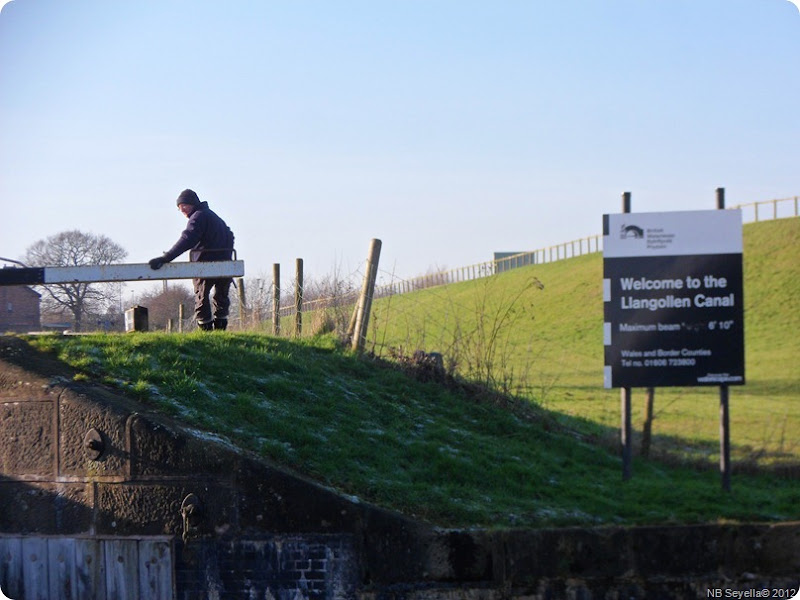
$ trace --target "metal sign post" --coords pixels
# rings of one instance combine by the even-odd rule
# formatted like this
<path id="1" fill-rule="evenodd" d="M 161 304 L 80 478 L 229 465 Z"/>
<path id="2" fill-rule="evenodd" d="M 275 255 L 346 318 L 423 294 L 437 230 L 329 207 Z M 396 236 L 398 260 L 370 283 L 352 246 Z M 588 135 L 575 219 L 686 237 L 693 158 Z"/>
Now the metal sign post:
<path id="1" fill-rule="evenodd" d="M 729 492 L 731 488 L 730 440 L 729 415 L 729 401 L 728 386 L 724 384 L 719 387 L 720 393 L 720 470 L 723 490 Z M 725 199 L 724 188 L 719 188 L 716 190 L 717 198 L 717 209 L 721 210 L 725 209 Z"/>
<path id="2" fill-rule="evenodd" d="M 632 392 L 631 387 L 624 387 L 620 389 L 621 411 L 621 438 L 623 467 L 622 472 L 623 480 L 626 481 L 632 477 L 632 448 L 633 444 L 632 437 Z M 625 192 L 622 197 L 622 211 L 625 215 L 631 212 L 631 192 Z"/>

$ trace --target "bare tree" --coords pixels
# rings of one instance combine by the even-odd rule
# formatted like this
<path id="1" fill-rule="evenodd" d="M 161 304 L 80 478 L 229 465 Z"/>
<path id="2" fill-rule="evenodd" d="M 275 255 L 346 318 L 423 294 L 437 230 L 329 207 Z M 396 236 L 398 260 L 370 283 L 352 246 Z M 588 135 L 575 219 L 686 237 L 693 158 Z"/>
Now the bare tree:
<path id="1" fill-rule="evenodd" d="M 194 292 L 184 285 L 171 285 L 167 288 L 156 287 L 142 294 L 139 299 L 139 304 L 148 308 L 148 322 L 151 329 L 166 329 L 170 319 L 177 324 L 180 312 L 179 306 L 183 303 L 186 317 L 191 317 L 194 304 Z"/>
<path id="2" fill-rule="evenodd" d="M 27 249 L 24 260 L 29 266 L 48 267 L 98 265 L 111 264 L 119 261 L 127 256 L 127 251 L 106 236 L 87 233 L 76 230 L 62 232 L 36 242 Z M 72 315 L 75 330 L 80 332 L 84 315 L 103 311 L 109 304 L 118 303 L 119 286 L 108 284 L 65 283 L 44 285 L 46 292 L 42 301 L 46 309 L 54 312 L 67 311 Z"/>

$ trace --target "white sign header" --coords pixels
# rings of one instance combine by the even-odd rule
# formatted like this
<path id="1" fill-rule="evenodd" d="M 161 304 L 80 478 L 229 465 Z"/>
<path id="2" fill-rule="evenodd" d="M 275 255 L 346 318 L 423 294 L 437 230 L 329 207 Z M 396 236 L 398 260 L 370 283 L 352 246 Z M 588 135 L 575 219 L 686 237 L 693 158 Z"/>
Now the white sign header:
<path id="1" fill-rule="evenodd" d="M 604 215 L 603 255 L 607 258 L 728 254 L 742 254 L 742 214 L 740 209 L 726 210 L 682 211 L 654 213 L 627 213 Z"/>

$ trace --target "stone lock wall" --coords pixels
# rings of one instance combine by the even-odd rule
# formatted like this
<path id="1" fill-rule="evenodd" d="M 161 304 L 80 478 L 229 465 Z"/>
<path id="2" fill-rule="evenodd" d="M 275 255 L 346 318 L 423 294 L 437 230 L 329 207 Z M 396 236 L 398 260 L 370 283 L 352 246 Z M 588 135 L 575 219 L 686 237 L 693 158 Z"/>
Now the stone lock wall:
<path id="1" fill-rule="evenodd" d="M 309 598 L 353 597 L 357 578 L 353 534 L 340 524 L 354 512 L 350 504 L 329 491 L 261 464 L 221 441 L 140 412 L 139 406 L 101 387 L 78 385 L 59 365 L 37 360 L 21 342 L 12 339 L 0 347 L 0 532 L 10 549 L 16 543 L 47 548 L 64 535 L 81 539 L 134 539 L 151 536 L 173 538 L 175 597 L 183 599 L 272 597 Z M 27 577 L 28 587 L 49 588 L 32 569 L 48 570 L 37 561 L 20 561 L 8 551 L 0 559 L 0 573 L 18 590 Z M 74 581 L 60 582 L 77 593 Z M 186 510 L 189 497 L 196 501 L 191 512 Z"/>
<path id="2" fill-rule="evenodd" d="M 174 597 L 183 600 L 222 598 L 322 598 L 379 600 L 599 598 L 707 598 L 710 590 L 784 589 L 800 583 L 800 525 L 714 525 L 690 527 L 565 529 L 525 531 L 441 530 L 353 499 L 247 455 L 223 441 L 149 413 L 133 401 L 100 386 L 75 383 L 66 368 L 37 354 L 16 338 L 0 338 L 0 538 L 134 539 L 148 537 L 171 540 L 170 570 Z M 0 581 L 22 581 L 25 563 L 7 553 L 0 557 Z M 144 600 L 142 584 L 134 597 Z M 62 588 L 76 589 L 69 581 Z"/>

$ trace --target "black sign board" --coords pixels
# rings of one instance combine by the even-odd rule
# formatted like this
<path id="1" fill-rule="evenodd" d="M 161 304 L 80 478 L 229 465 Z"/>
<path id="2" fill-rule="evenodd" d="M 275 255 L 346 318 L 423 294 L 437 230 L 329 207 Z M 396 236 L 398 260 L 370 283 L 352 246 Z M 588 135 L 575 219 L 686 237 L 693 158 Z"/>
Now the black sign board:
<path id="1" fill-rule="evenodd" d="M 604 216 L 604 299 L 605 387 L 719 386 L 744 384 L 744 345 L 741 210 L 717 210 L 658 213 L 627 213 Z"/>

